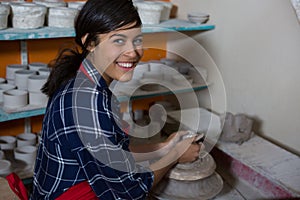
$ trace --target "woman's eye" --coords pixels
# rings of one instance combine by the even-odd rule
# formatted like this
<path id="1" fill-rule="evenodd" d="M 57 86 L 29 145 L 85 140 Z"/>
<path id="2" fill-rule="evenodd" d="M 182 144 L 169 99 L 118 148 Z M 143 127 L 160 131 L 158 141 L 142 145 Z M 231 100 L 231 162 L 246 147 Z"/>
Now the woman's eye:
<path id="1" fill-rule="evenodd" d="M 143 44 L 143 41 L 140 37 L 139 39 L 135 39 L 133 42 L 133 43 L 135 46 L 139 46 Z"/>
<path id="2" fill-rule="evenodd" d="M 126 42 L 122 39 L 117 39 L 113 41 L 115 42 L 113 43 L 120 44 L 124 44 Z"/>

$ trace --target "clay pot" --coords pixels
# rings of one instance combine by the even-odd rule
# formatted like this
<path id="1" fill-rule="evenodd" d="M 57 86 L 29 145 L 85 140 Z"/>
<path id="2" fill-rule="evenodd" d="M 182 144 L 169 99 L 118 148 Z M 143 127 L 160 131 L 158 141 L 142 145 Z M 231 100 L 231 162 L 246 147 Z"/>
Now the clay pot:
<path id="1" fill-rule="evenodd" d="M 71 8 L 65 7 L 52 7 L 54 8 L 49 8 L 48 21 L 48 26 L 50 27 L 69 28 L 73 28 L 74 26 L 74 21 L 76 16 L 78 12 L 78 9 Z"/>
<path id="2" fill-rule="evenodd" d="M 7 28 L 8 24 L 8 17 L 10 13 L 10 6 L 8 5 L 0 4 L 0 29 L 4 29 Z"/>
<path id="3" fill-rule="evenodd" d="M 11 4 L 12 12 L 12 25 L 14 28 L 27 29 L 33 29 L 43 27 L 45 21 L 45 17 L 47 10 L 45 6 L 32 3 L 13 3 Z"/>

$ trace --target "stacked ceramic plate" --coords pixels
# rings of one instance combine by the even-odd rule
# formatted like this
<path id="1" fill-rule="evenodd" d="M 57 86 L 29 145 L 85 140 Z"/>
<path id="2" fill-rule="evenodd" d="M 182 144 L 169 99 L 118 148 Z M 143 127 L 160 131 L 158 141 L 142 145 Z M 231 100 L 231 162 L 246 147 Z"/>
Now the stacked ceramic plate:
<path id="1" fill-rule="evenodd" d="M 189 21 L 193 23 L 199 24 L 203 24 L 207 22 L 209 19 L 209 14 L 204 13 L 200 12 L 189 12 L 187 16 Z"/>

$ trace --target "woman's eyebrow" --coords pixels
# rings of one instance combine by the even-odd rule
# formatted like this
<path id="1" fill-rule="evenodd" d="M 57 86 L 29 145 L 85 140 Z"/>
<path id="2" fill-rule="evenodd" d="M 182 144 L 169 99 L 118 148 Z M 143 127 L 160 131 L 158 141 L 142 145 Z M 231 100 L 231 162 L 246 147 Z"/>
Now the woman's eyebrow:
<path id="1" fill-rule="evenodd" d="M 127 38 L 127 36 L 123 34 L 116 34 L 118 33 L 112 35 L 108 38 L 116 37 L 120 37 Z"/>
<path id="2" fill-rule="evenodd" d="M 117 33 L 112 35 L 108 38 L 116 37 L 120 37 L 127 38 L 127 36 L 123 34 L 121 34 Z M 142 35 L 144 34 L 140 34 L 136 36 L 134 37 L 136 38 L 144 36 Z"/>

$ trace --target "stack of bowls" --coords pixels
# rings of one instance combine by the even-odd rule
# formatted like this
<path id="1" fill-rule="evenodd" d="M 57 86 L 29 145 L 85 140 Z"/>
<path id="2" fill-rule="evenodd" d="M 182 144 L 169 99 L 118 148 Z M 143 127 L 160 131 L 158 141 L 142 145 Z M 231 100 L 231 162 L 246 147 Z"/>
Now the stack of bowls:
<path id="1" fill-rule="evenodd" d="M 203 24 L 207 22 L 209 19 L 209 14 L 204 13 L 200 12 L 189 12 L 187 16 L 189 21 L 193 23 L 199 24 Z"/>

